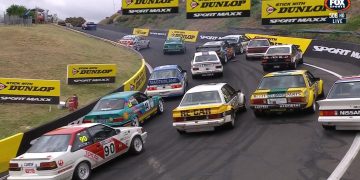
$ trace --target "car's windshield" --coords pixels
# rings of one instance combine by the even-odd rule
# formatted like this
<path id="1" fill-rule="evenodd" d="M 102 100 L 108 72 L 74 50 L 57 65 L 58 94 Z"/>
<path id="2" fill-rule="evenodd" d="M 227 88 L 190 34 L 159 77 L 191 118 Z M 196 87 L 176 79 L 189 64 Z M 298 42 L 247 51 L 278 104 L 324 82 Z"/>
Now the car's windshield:
<path id="1" fill-rule="evenodd" d="M 329 99 L 333 99 L 352 98 L 360 98 L 360 81 L 356 81 L 358 82 L 348 82 L 336 83 L 331 89 L 327 98 Z"/>
<path id="2" fill-rule="evenodd" d="M 45 136 L 41 136 L 30 148 L 27 152 L 28 153 L 38 153 L 57 152 L 65 152 L 67 149 L 68 148 L 71 135 L 43 135 Z"/>
<path id="3" fill-rule="evenodd" d="M 234 43 L 238 42 L 238 38 L 234 37 L 224 37 L 219 39 L 222 39 L 220 40 L 226 41 L 230 43 Z"/>
<path id="4" fill-rule="evenodd" d="M 201 92 L 187 93 L 184 97 L 180 104 L 180 106 L 185 106 L 198 105 L 207 104 L 220 103 L 222 102 L 219 94 L 218 91 L 203 91 L 205 92 Z"/>
<path id="5" fill-rule="evenodd" d="M 154 71 L 151 75 L 149 79 L 165 79 L 170 78 L 177 77 L 177 71 L 179 70 L 173 69 L 169 69 L 167 70 L 160 70 Z"/>
<path id="6" fill-rule="evenodd" d="M 248 46 L 253 47 L 268 46 L 270 45 L 268 41 L 266 40 L 252 40 L 250 41 Z"/>
<path id="7" fill-rule="evenodd" d="M 113 98 L 109 99 L 101 99 L 95 106 L 93 111 L 101 111 L 118 110 L 123 109 L 124 107 L 125 100 L 121 98 Z"/>
<path id="8" fill-rule="evenodd" d="M 218 59 L 216 55 L 214 54 L 208 54 L 210 55 L 206 55 L 196 56 L 195 58 L 195 62 L 199 62 L 212 61 L 218 61 Z"/>
<path id="9" fill-rule="evenodd" d="M 271 47 L 273 48 L 269 48 L 266 54 L 289 54 L 290 52 L 290 47 Z"/>
<path id="10" fill-rule="evenodd" d="M 282 75 L 284 76 L 279 76 L 267 77 L 263 78 L 258 88 L 259 89 L 272 89 L 291 88 L 302 87 L 306 87 L 306 85 L 304 79 L 302 75 Z"/>

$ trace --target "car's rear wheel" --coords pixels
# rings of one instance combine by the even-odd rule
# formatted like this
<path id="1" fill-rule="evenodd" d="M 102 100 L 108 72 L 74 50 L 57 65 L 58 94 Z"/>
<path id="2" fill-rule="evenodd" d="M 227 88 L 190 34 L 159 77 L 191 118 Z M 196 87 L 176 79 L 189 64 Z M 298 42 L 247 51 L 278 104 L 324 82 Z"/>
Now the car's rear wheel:
<path id="1" fill-rule="evenodd" d="M 236 56 L 236 51 L 234 49 L 232 58 L 235 58 Z"/>
<path id="2" fill-rule="evenodd" d="M 133 127 L 139 127 L 140 125 L 139 120 L 137 116 L 136 115 L 133 119 L 132 124 Z"/>
<path id="3" fill-rule="evenodd" d="M 307 108 L 307 112 L 312 114 L 316 112 L 317 108 L 317 106 L 316 101 L 314 96 L 313 102 L 311 106 Z"/>
<path id="4" fill-rule="evenodd" d="M 267 66 L 263 66 L 263 71 L 268 72 L 266 71 L 270 71 L 270 68 Z"/>
<path id="5" fill-rule="evenodd" d="M 85 161 L 84 161 L 80 163 L 76 166 L 73 176 L 73 179 L 78 180 L 86 180 L 90 179 L 91 173 L 91 168 L 89 163 Z"/>
<path id="6" fill-rule="evenodd" d="M 297 62 L 295 60 L 295 62 L 291 64 L 291 69 L 296 70 L 297 68 Z"/>
<path id="7" fill-rule="evenodd" d="M 177 132 L 181 135 L 185 134 L 187 132 L 182 130 L 177 129 Z"/>
<path id="8" fill-rule="evenodd" d="M 243 46 L 240 46 L 240 54 L 243 54 L 244 53 L 244 49 Z"/>
<path id="9" fill-rule="evenodd" d="M 143 151 L 144 147 L 142 139 L 138 134 L 137 136 L 135 136 L 132 140 L 130 147 L 130 153 L 134 154 L 137 155 L 135 154 L 139 154 Z"/>
<path id="10" fill-rule="evenodd" d="M 163 99 L 162 101 L 160 98 L 157 110 L 158 114 L 162 114 L 164 111 Z"/>
<path id="11" fill-rule="evenodd" d="M 336 128 L 336 126 L 330 125 L 326 125 L 322 124 L 323 129 L 328 130 L 335 130 Z"/>
<path id="12" fill-rule="evenodd" d="M 304 63 L 303 58 L 303 57 L 299 60 L 299 64 L 303 64 Z"/>
<path id="13" fill-rule="evenodd" d="M 199 75 L 194 75 L 193 73 L 192 78 L 192 79 L 196 79 L 198 76 Z"/>
<path id="14" fill-rule="evenodd" d="M 150 41 L 147 45 L 147 48 L 150 48 Z"/>
<path id="15" fill-rule="evenodd" d="M 321 92 L 318 97 L 319 98 L 324 98 L 325 96 L 324 90 L 323 88 Z"/>
<path id="16" fill-rule="evenodd" d="M 257 118 L 262 117 L 263 117 L 265 113 L 260 111 L 255 110 L 254 113 L 255 117 L 259 117 Z"/>
<path id="17" fill-rule="evenodd" d="M 229 129 L 233 129 L 235 127 L 235 123 L 236 115 L 235 110 L 231 115 L 231 121 L 226 124 L 226 125 Z"/>
<path id="18" fill-rule="evenodd" d="M 246 60 L 250 60 L 250 57 L 246 56 L 246 58 L 245 56 Z"/>

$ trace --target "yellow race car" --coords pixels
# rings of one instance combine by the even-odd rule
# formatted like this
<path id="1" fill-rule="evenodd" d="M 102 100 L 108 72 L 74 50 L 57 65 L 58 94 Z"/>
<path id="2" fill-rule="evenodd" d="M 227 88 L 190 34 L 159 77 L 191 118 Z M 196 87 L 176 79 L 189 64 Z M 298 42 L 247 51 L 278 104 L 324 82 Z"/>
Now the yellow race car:
<path id="1" fill-rule="evenodd" d="M 300 110 L 306 110 L 307 112 L 314 113 L 317 109 L 316 99 L 324 96 L 323 81 L 319 78 L 316 77 L 306 70 L 293 70 L 291 71 L 285 71 L 273 72 L 268 74 L 264 76 L 255 92 L 252 95 L 250 101 L 250 106 L 253 110 L 256 117 L 261 116 L 268 112 L 276 112 Z"/>

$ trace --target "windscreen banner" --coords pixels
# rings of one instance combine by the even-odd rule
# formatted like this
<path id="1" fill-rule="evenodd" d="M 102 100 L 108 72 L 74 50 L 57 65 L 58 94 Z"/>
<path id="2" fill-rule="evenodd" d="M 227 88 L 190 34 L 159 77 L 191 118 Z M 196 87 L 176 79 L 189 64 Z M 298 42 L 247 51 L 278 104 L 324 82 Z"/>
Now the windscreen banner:
<path id="1" fill-rule="evenodd" d="M 5 78 L 0 78 L 0 103 L 16 103 L 39 104 L 59 104 L 60 96 L 60 80 L 51 80 L 29 79 Z"/>
<path id="2" fill-rule="evenodd" d="M 67 84 L 71 85 L 82 84 L 92 84 L 111 83 L 115 83 L 115 79 L 117 71 L 117 65 L 115 64 L 69 64 L 67 67 Z"/>
<path id="3" fill-rule="evenodd" d="M 133 35 L 148 36 L 149 36 L 149 31 L 151 30 L 147 29 L 135 28 L 133 30 Z"/>
<path id="4" fill-rule="evenodd" d="M 196 42 L 197 40 L 197 36 L 198 38 L 199 31 L 180 30 L 173 29 L 169 29 L 168 34 L 168 38 L 173 37 L 179 37 L 183 38 L 186 42 Z"/>
<path id="5" fill-rule="evenodd" d="M 122 14 L 125 15 L 146 14 L 161 14 L 174 13 L 178 13 L 179 0 L 122 0 Z"/>
<path id="6" fill-rule="evenodd" d="M 213 18 L 217 18 L 238 17 L 250 17 L 250 10 L 251 4 L 250 0 L 186 0 L 187 19 Z"/>
<path id="7" fill-rule="evenodd" d="M 290 37 L 278 36 L 274 36 L 258 34 L 244 34 L 248 37 L 252 39 L 255 38 L 264 38 L 269 39 L 270 42 L 274 45 L 291 44 L 298 45 L 300 50 L 304 53 L 305 53 L 309 46 L 312 41 L 312 39 L 298 38 Z"/>
<path id="8" fill-rule="evenodd" d="M 295 24 L 301 24 L 324 23 L 334 23 L 332 20 L 334 16 L 338 14 L 336 11 L 332 11 L 326 8 L 323 0 L 286 0 L 288 1 L 280 0 L 262 0 L 262 25 L 272 25 Z"/>

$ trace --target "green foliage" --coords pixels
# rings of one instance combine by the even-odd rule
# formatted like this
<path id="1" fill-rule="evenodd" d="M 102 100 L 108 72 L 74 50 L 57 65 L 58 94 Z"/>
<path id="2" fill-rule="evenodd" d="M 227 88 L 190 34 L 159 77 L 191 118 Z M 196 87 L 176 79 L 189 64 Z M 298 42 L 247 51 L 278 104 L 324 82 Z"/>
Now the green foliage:
<path id="1" fill-rule="evenodd" d="M 87 21 L 82 17 L 68 17 L 70 18 L 66 18 L 65 21 L 66 23 L 70 23 L 71 25 L 75 27 L 79 27 L 83 25 L 81 24 L 83 24 Z"/>
<path id="2" fill-rule="evenodd" d="M 17 5 L 14 4 L 12 5 L 8 8 L 7 7 L 6 11 L 8 15 L 18 16 L 22 16 L 26 13 L 27 9 L 25 6 Z"/>
<path id="3" fill-rule="evenodd" d="M 343 30 L 348 31 L 355 31 L 360 30 L 360 15 L 357 15 L 357 16 L 350 18 L 343 28 Z"/>

